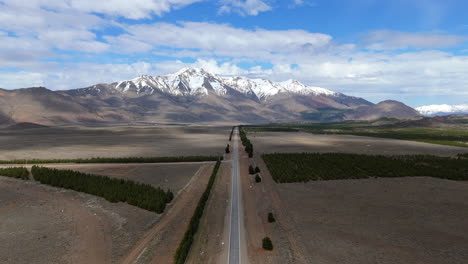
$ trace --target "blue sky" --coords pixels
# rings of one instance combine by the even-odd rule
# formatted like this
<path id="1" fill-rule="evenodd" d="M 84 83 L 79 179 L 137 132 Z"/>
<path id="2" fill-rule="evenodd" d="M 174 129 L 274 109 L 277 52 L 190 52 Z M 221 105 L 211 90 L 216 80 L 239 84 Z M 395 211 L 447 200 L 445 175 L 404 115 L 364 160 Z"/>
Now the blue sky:
<path id="1" fill-rule="evenodd" d="M 375 102 L 387 99 L 400 100 L 412 106 L 447 103 L 452 104 L 468 104 L 468 2 L 461 0 L 241 0 L 112 0 L 105 1 L 84 0 L 0 0 L 0 87 L 10 89 L 42 85 L 54 90 L 85 87 L 102 82 L 106 83 L 133 78 L 142 74 L 159 75 L 176 71 L 183 67 L 201 67 L 219 75 L 238 75 L 276 80 L 297 79 L 307 84 L 362 97 Z"/>

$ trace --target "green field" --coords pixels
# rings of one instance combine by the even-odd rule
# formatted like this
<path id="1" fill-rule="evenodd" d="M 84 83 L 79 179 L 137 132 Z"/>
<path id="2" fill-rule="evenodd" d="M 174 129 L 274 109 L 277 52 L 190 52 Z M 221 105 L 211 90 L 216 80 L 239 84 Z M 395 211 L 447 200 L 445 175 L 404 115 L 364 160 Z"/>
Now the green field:
<path id="1" fill-rule="evenodd" d="M 468 180 L 468 161 L 463 158 L 454 158 L 423 155 L 413 155 L 391 156 L 371 155 L 336 153 L 276 153 L 272 154 L 264 154 L 262 157 L 266 164 L 274 180 L 279 183 L 290 182 L 302 182 L 324 180 L 357 179 L 376 177 L 396 177 L 419 176 L 426 176 L 454 180 Z"/>

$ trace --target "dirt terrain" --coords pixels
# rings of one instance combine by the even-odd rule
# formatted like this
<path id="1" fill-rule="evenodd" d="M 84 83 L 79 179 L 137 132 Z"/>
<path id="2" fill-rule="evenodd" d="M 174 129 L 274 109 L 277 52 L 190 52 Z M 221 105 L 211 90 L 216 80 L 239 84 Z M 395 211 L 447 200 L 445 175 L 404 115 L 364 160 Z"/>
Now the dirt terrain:
<path id="1" fill-rule="evenodd" d="M 97 128 L 87 127 L 69 127 L 43 128 L 19 130 L 0 130 L 0 160 L 23 159 L 74 158 L 108 157 L 163 156 L 210 155 L 222 154 L 223 146 L 230 131 L 231 127 L 195 127 L 173 126 L 137 126 L 131 127 L 125 126 L 101 127 Z"/>
<path id="2" fill-rule="evenodd" d="M 229 238 L 228 235 L 228 225 L 229 193 L 231 188 L 230 184 L 231 172 L 229 160 L 222 163 L 219 171 L 203 216 L 200 223 L 200 227 L 197 233 L 186 264 L 211 263 L 226 263 L 227 259 L 227 250 Z"/>
<path id="3" fill-rule="evenodd" d="M 301 239 L 297 239 L 301 234 L 288 214 L 287 207 L 280 198 L 275 183 L 266 171 L 266 166 L 257 154 L 254 159 L 249 160 L 246 153 L 242 151 L 242 158 L 240 159 L 242 175 L 242 186 L 244 202 L 245 215 L 244 215 L 247 238 L 247 246 L 250 264 L 261 264 L 265 263 L 276 264 L 299 263 L 312 263 L 310 258 L 308 258 L 306 250 L 302 243 Z M 262 170 L 259 174 L 263 180 L 256 184 L 254 176 L 248 174 L 248 165 L 257 166 Z M 273 241 L 274 251 L 267 251 L 262 248 L 262 239 L 267 236 Z M 271 223 L 268 222 L 267 217 L 270 212 L 274 214 L 277 222 Z"/>
<path id="4" fill-rule="evenodd" d="M 44 164 L 44 166 L 71 169 L 117 177 L 127 178 L 173 190 L 176 196 L 161 216 L 123 203 L 110 203 L 101 198 L 68 190 L 59 189 L 33 182 L 0 177 L 0 243 L 5 246 L 0 249 L 0 263 L 33 263 L 119 263 L 126 259 L 128 264 L 136 260 L 140 263 L 170 263 L 189 222 L 199 198 L 204 191 L 215 162 L 200 162 L 202 163 L 137 164 Z"/>
<path id="5" fill-rule="evenodd" d="M 389 139 L 369 137 L 364 137 L 348 135 L 321 135 L 302 132 L 249 132 L 248 136 L 257 151 L 264 153 L 283 152 L 343 152 L 367 154 L 392 155 L 409 154 L 426 154 L 446 156 L 452 156 L 461 153 L 468 152 L 468 148 L 447 146 L 418 142 Z"/>
<path id="6" fill-rule="evenodd" d="M 468 183 L 424 177 L 412 177 L 412 178 L 348 180 L 281 184 L 277 185 L 281 199 L 300 233 L 298 237 L 307 248 L 309 257 L 316 263 L 382 264 L 409 263 L 441 264 L 445 263 L 460 264 L 465 263 L 468 258 L 468 193 Z"/>
<path id="7" fill-rule="evenodd" d="M 184 235 L 191 218 L 201 196 L 205 189 L 214 166 L 214 163 L 203 165 L 199 170 L 185 187 L 181 190 L 176 198 L 174 203 L 170 205 L 162 216 L 161 220 L 145 234 L 139 242 L 135 244 L 131 251 L 119 262 L 125 264 L 136 263 L 140 264 L 147 263 L 172 263 L 176 251 Z"/>
<path id="8" fill-rule="evenodd" d="M 72 191 L 55 188 L 33 182 L 0 177 L 0 245 L 0 263 L 28 263 L 46 264 L 55 263 L 114 263 L 137 242 L 141 236 L 155 224 L 158 219 L 159 215 L 122 203 L 114 204 L 97 197 Z"/>
<path id="9" fill-rule="evenodd" d="M 315 135 L 303 133 L 278 133 L 250 133 L 248 138 L 252 140 L 256 153 L 254 161 L 262 170 L 262 184 L 251 184 L 258 189 L 255 193 L 266 192 L 256 200 L 256 212 L 263 216 L 268 209 L 275 213 L 277 222 L 273 225 L 259 221 L 259 217 L 248 222 L 247 229 L 251 228 L 254 233 L 249 232 L 252 241 L 257 241 L 260 236 L 255 237 L 255 229 L 270 234 L 277 254 L 250 251 L 251 259 L 256 263 L 344 263 L 348 264 L 395 263 L 465 263 L 468 258 L 468 230 L 466 226 L 468 219 L 468 183 L 422 177 L 328 181 L 301 183 L 278 184 L 273 181 L 260 157 L 262 152 L 296 152 L 331 151 L 380 154 L 413 154 L 417 153 L 443 155 L 453 155 L 467 150 L 462 148 L 396 140 L 334 135 Z"/>

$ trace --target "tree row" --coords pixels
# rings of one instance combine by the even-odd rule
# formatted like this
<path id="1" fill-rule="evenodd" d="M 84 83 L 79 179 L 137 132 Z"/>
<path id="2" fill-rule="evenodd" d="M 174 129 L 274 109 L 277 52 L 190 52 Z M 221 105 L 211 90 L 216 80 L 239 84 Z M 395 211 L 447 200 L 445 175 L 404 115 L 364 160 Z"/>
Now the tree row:
<path id="1" fill-rule="evenodd" d="M 262 156 L 273 178 L 277 182 L 303 182 L 321 180 L 356 179 L 375 177 L 395 177 L 418 176 L 427 176 L 455 180 L 468 180 L 468 168 L 466 160 L 462 159 L 424 155 L 412 155 L 392 156 L 370 155 L 339 153 L 277 153 L 273 154 L 265 154 Z"/>
<path id="2" fill-rule="evenodd" d="M 12 167 L 8 168 L 0 168 L 0 176 L 3 176 L 15 178 L 26 180 L 28 180 L 29 176 L 28 178 L 29 173 L 27 169 L 23 167 Z"/>
<path id="3" fill-rule="evenodd" d="M 253 156 L 253 145 L 249 139 L 248 140 L 247 135 L 245 131 L 242 127 L 239 127 L 239 135 L 241 139 L 243 146 L 244 144 L 245 150 L 248 154 L 248 155 L 251 159 Z"/>
<path id="4" fill-rule="evenodd" d="M 167 203 L 171 202 L 174 196 L 170 190 L 165 191 L 160 188 L 156 188 L 148 184 L 144 184 L 124 179 L 116 179 L 105 176 L 101 176 L 69 170 L 62 170 L 36 166 L 32 166 L 32 173 L 35 179 L 41 183 L 53 186 L 77 191 L 102 197 L 111 202 L 124 202 L 137 207 L 158 213 L 162 213 Z"/>

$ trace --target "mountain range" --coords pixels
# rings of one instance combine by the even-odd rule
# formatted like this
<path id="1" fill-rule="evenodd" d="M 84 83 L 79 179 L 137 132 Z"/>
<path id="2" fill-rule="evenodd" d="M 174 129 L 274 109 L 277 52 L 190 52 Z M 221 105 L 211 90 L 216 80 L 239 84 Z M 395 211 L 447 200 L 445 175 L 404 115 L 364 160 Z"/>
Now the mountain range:
<path id="1" fill-rule="evenodd" d="M 394 117 L 402 119 L 420 118 L 420 114 L 412 108 L 396 101 L 386 101 L 374 104 L 362 98 L 347 95 L 319 87 L 307 86 L 296 80 L 278 82 L 262 79 L 251 79 L 243 77 L 225 77 L 212 74 L 202 69 L 185 68 L 177 72 L 161 76 L 151 76 L 143 75 L 134 79 L 106 84 L 98 84 L 85 88 L 57 91 L 53 91 L 43 87 L 37 87 L 12 90 L 0 89 L 0 123 L 11 123 L 28 122 L 46 125 L 107 123 L 124 122 L 182 122 L 186 123 L 201 122 L 233 122 L 252 123 L 306 121 L 370 120 L 385 117 Z"/>

